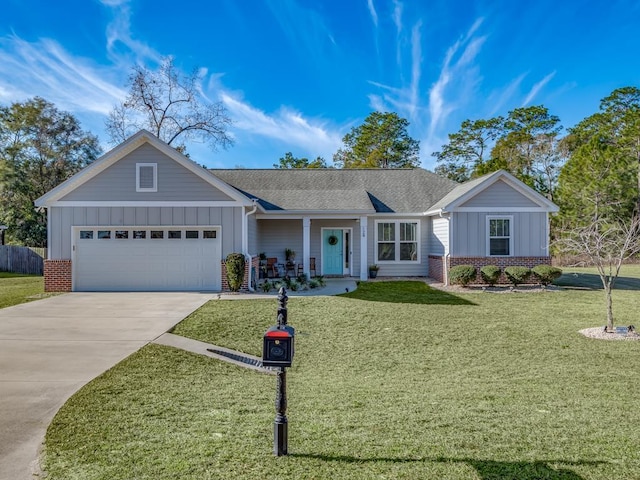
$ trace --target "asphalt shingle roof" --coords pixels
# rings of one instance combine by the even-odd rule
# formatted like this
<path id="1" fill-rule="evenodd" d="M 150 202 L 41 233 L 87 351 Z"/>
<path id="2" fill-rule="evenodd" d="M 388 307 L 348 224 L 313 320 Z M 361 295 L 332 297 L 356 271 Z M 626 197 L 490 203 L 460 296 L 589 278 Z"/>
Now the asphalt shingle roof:
<path id="1" fill-rule="evenodd" d="M 356 211 L 369 213 L 380 212 L 391 212 L 402 213 L 423 212 L 455 188 L 458 184 L 450 180 L 423 169 L 286 169 L 254 170 L 250 169 L 210 170 L 211 173 L 232 186 L 249 198 L 257 198 L 262 207 L 268 211 L 286 210 L 291 211 L 320 211 L 324 210 L 349 212 Z"/>

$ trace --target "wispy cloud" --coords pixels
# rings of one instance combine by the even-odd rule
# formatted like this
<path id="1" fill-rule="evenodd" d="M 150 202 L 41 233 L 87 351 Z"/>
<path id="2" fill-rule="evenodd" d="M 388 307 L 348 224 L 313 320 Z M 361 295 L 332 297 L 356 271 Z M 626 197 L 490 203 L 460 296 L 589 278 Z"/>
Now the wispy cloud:
<path id="1" fill-rule="evenodd" d="M 396 62 L 398 66 L 401 66 L 402 59 L 401 52 L 401 37 L 403 30 L 403 24 L 402 20 L 403 10 L 403 4 L 397 0 L 393 0 L 394 7 L 392 15 L 392 19 L 396 29 Z"/>
<path id="2" fill-rule="evenodd" d="M 101 67 L 86 59 L 74 57 L 55 41 L 45 39 L 32 43 L 26 41 L 14 35 L 0 40 L 0 99 L 7 101 L 22 101 L 27 98 L 39 95 L 67 110 L 95 112 L 101 114 L 107 114 L 115 103 L 125 97 L 126 92 L 117 86 L 117 76 L 107 68 Z M 109 78 L 115 80 L 110 83 Z"/>
<path id="3" fill-rule="evenodd" d="M 535 84 L 533 86 L 525 98 L 521 106 L 524 107 L 531 103 L 532 101 L 543 87 L 555 76 L 556 72 L 555 70 L 547 75 L 541 80 Z"/>
<path id="4" fill-rule="evenodd" d="M 267 0 L 267 4 L 273 15 L 296 52 L 306 59 L 310 56 L 318 64 L 323 64 L 328 61 L 327 46 L 336 47 L 336 37 L 326 24 L 323 17 L 316 11 L 299 5 L 295 0 Z"/>
<path id="5" fill-rule="evenodd" d="M 332 154 L 341 144 L 341 134 L 337 130 L 329 128 L 326 124 L 320 121 L 313 121 L 306 118 L 299 112 L 289 108 L 283 107 L 274 114 L 268 114 L 244 101 L 240 97 L 229 92 L 223 92 L 220 97 L 234 121 L 234 128 L 248 133 L 252 135 L 264 137 L 281 141 L 293 147 L 301 148 L 309 152 L 313 155 L 320 155 L 330 159 Z"/>
<path id="6" fill-rule="evenodd" d="M 107 50 L 110 60 L 116 63 L 123 63 L 128 64 L 132 61 L 141 63 L 145 63 L 149 60 L 156 62 L 160 61 L 162 57 L 159 53 L 145 43 L 134 38 L 131 32 L 131 10 L 129 4 L 131 0 L 99 0 L 102 4 L 112 9 L 113 18 L 106 28 Z"/>
<path id="7" fill-rule="evenodd" d="M 456 107 L 456 102 L 460 102 L 461 98 L 457 98 L 451 102 L 447 102 L 447 88 L 454 78 L 458 81 L 469 82 L 469 78 L 474 72 L 472 63 L 480 51 L 482 46 L 486 40 L 486 36 L 477 37 L 473 36 L 482 23 L 483 18 L 476 20 L 465 36 L 456 41 L 447 51 L 439 76 L 429 92 L 429 106 L 430 122 L 428 131 L 430 137 L 433 136 L 438 127 L 444 122 L 446 118 Z"/>
<path id="8" fill-rule="evenodd" d="M 506 103 L 515 95 L 527 74 L 529 73 L 526 72 L 520 75 L 510 82 L 505 88 L 500 91 L 496 91 L 491 94 L 488 99 L 492 106 L 491 110 L 489 111 L 489 115 L 492 116 L 501 111 Z"/>
<path id="9" fill-rule="evenodd" d="M 376 28 L 378 27 L 378 17 L 373 0 L 367 0 L 367 6 L 373 23 Z"/>

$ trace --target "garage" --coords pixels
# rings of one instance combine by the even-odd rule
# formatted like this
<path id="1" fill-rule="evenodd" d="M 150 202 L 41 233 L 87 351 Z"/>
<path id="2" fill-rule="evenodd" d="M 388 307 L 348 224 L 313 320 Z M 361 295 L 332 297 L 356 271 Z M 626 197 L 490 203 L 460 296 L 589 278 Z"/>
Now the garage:
<path id="1" fill-rule="evenodd" d="M 107 227 L 74 227 L 73 238 L 73 279 L 75 291 L 208 291 L 221 289 L 221 233 L 219 227 Z"/>

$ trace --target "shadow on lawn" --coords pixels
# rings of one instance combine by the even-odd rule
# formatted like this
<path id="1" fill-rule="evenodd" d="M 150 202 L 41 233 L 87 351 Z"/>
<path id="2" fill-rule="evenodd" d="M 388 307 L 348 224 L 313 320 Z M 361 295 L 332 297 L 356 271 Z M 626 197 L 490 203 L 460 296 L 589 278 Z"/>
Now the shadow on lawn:
<path id="1" fill-rule="evenodd" d="M 603 286 L 600 278 L 598 274 L 584 273 L 566 273 L 554 281 L 554 284 L 569 289 L 585 289 L 602 290 Z M 614 289 L 619 290 L 640 290 L 640 279 L 631 277 L 618 277 L 615 284 Z"/>
<path id="2" fill-rule="evenodd" d="M 482 480 L 537 480 L 541 479 L 550 480 L 584 480 L 581 476 L 569 469 L 565 468 L 554 469 L 549 464 L 574 465 L 578 466 L 585 465 L 598 465 L 608 463 L 603 461 L 576 461 L 554 460 L 542 460 L 531 462 L 504 462 L 463 458 L 430 457 L 416 458 L 363 458 L 347 456 L 335 456 L 312 454 L 297 454 L 293 453 L 288 456 L 294 457 L 318 459 L 325 461 L 334 461 L 350 463 L 363 463 L 367 462 L 384 463 L 418 463 L 422 462 L 445 463 L 464 463 L 474 468 Z"/>
<path id="3" fill-rule="evenodd" d="M 384 281 L 382 282 L 361 282 L 355 291 L 339 295 L 339 297 L 351 298 L 359 300 L 392 303 L 429 304 L 436 305 L 478 305 L 461 297 L 436 289 L 432 288 L 425 283 L 420 281 Z"/>

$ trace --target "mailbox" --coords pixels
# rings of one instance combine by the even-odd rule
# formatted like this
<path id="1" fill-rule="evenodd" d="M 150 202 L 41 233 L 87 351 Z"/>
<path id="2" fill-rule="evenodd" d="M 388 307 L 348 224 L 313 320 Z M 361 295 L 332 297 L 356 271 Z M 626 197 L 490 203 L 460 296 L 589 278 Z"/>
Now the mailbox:
<path id="1" fill-rule="evenodd" d="M 294 328 L 286 325 L 281 326 L 274 326 L 269 328 L 264 335 L 263 340 L 263 366 L 282 367 L 291 367 L 294 350 Z"/>

